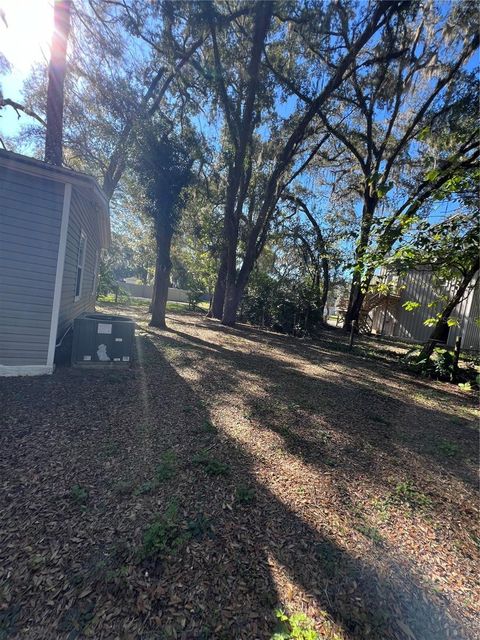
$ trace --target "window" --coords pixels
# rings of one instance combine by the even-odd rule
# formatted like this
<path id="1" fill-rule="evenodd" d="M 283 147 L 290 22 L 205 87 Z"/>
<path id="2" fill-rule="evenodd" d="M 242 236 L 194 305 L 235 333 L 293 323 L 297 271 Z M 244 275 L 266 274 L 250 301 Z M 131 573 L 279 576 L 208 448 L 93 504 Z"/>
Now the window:
<path id="1" fill-rule="evenodd" d="M 96 293 L 97 286 L 99 273 L 99 265 L 100 257 L 98 249 L 96 252 L 95 259 L 95 263 L 92 278 L 92 287 L 91 294 L 93 297 Z"/>
<path id="2" fill-rule="evenodd" d="M 82 231 L 81 233 L 78 252 L 77 261 L 76 286 L 75 284 L 75 301 L 79 300 L 81 296 L 84 270 L 86 250 L 87 239 L 85 233 Z"/>

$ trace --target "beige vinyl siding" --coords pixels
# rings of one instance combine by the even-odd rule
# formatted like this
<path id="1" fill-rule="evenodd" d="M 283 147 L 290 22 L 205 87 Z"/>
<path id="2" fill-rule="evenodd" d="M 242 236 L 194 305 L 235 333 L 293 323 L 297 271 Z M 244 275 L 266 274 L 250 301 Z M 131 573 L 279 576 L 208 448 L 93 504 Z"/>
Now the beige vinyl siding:
<path id="1" fill-rule="evenodd" d="M 93 203 L 84 197 L 78 190 L 73 188 L 72 195 L 66 245 L 58 328 L 58 335 L 63 334 L 77 316 L 84 312 L 94 310 L 95 302 L 95 292 L 92 293 L 93 280 L 95 276 L 96 253 L 101 249 L 99 216 Z M 86 234 L 86 250 L 81 293 L 80 299 L 75 300 L 75 290 L 77 271 L 78 250 L 82 231 Z"/>
<path id="2" fill-rule="evenodd" d="M 0 366 L 46 365 L 49 340 L 64 190 L 64 184 L 55 181 L 0 167 Z"/>

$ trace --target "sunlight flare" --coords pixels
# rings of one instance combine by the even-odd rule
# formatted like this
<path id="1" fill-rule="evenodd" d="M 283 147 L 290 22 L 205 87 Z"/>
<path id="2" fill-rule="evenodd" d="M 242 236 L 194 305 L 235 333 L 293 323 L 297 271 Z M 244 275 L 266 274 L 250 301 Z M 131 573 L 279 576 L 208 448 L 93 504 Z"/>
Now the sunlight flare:
<path id="1" fill-rule="evenodd" d="M 0 0 L 0 8 L 2 19 L 0 23 L 0 50 L 12 66 L 13 73 L 25 73 L 36 63 L 48 60 L 53 28 L 53 0 Z"/>

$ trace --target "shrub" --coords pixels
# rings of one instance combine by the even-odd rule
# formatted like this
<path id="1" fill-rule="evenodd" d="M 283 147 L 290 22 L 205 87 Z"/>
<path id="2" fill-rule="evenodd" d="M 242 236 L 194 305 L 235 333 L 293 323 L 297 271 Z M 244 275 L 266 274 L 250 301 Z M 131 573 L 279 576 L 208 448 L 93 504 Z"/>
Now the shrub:
<path id="1" fill-rule="evenodd" d="M 201 538 L 210 533 L 212 528 L 210 522 L 203 513 L 199 513 L 194 520 L 188 522 L 188 531 L 190 535 L 194 538 Z"/>
<path id="2" fill-rule="evenodd" d="M 418 373 L 424 376 L 445 381 L 451 381 L 454 376 L 454 357 L 452 353 L 446 349 L 435 349 L 432 358 L 426 359 L 418 360 L 418 355 L 412 351 L 408 352 L 404 359 L 404 361 L 409 369 L 415 373 Z"/>
<path id="3" fill-rule="evenodd" d="M 454 373 L 454 357 L 452 353 L 445 349 L 437 349 L 434 354 L 433 363 L 434 373 L 437 378 L 441 380 L 452 380 Z"/>
<path id="4" fill-rule="evenodd" d="M 295 613 L 289 616 L 283 610 L 277 610 L 275 614 L 279 622 L 279 630 L 272 636 L 271 640 L 320 640 L 319 634 L 315 631 L 313 621 L 303 613 Z"/>
<path id="5" fill-rule="evenodd" d="M 203 451 L 193 457 L 193 463 L 202 467 L 207 474 L 213 476 L 225 476 L 229 474 L 230 470 L 228 465 L 219 461 L 209 457 L 207 451 Z"/>
<path id="6" fill-rule="evenodd" d="M 190 309 L 194 311 L 204 295 L 205 292 L 199 289 L 192 289 L 187 292 L 188 299 L 188 304 Z"/>
<path id="7" fill-rule="evenodd" d="M 148 494 L 153 492 L 157 486 L 157 483 L 153 481 L 147 481 L 141 485 L 136 489 L 133 492 L 135 496 Z"/>
<path id="8" fill-rule="evenodd" d="M 162 516 L 156 518 L 149 526 L 144 533 L 142 546 L 139 552 L 140 559 L 144 559 L 164 553 L 170 553 L 181 547 L 191 535 L 186 531 L 182 530 L 178 522 L 178 508 L 176 502 L 171 502 Z"/>
<path id="9" fill-rule="evenodd" d="M 243 504 L 248 504 L 254 501 L 255 497 L 255 493 L 254 489 L 245 485 L 239 485 L 236 490 L 236 502 Z"/>
<path id="10" fill-rule="evenodd" d="M 85 505 L 89 497 L 88 490 L 84 487 L 80 485 L 76 484 L 71 488 L 70 492 L 70 496 L 73 501 L 80 505 Z"/>
<path id="11" fill-rule="evenodd" d="M 457 454 L 459 449 L 458 445 L 455 444 L 444 440 L 438 446 L 439 451 L 448 457 L 453 457 Z"/>
<path id="12" fill-rule="evenodd" d="M 409 480 L 398 483 L 393 491 L 387 499 L 386 503 L 397 505 L 406 505 L 413 509 L 420 508 L 425 508 L 431 506 L 431 501 L 429 497 L 417 490 Z"/>
<path id="13" fill-rule="evenodd" d="M 160 464 L 156 467 L 156 478 L 158 482 L 167 481 L 173 478 L 175 474 L 175 464 L 176 458 L 174 453 L 170 451 L 162 455 Z"/>

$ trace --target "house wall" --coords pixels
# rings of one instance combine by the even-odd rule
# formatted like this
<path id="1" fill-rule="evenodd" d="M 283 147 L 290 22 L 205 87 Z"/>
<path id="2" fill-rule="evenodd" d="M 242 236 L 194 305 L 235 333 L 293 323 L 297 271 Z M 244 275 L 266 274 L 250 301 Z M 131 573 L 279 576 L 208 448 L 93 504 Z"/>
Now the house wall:
<path id="1" fill-rule="evenodd" d="M 59 182 L 0 167 L 0 365 L 14 367 L 46 365 L 47 360 L 58 250 L 65 184 Z"/>
<path id="2" fill-rule="evenodd" d="M 394 336 L 419 342 L 423 342 L 428 339 L 431 332 L 431 327 L 428 327 L 423 324 L 426 319 L 432 316 L 432 310 L 428 308 L 428 303 L 432 302 L 433 297 L 432 292 L 432 278 L 431 273 L 424 271 L 415 271 L 411 270 L 401 281 L 401 293 L 392 323 L 392 330 Z M 412 301 L 420 303 L 420 307 L 412 311 L 405 310 L 402 305 L 408 301 Z"/>
<path id="3" fill-rule="evenodd" d="M 84 312 L 93 311 L 95 306 L 96 292 L 94 286 L 96 275 L 95 269 L 98 269 L 97 254 L 100 255 L 101 245 L 101 233 L 99 223 L 99 216 L 95 208 L 95 204 L 74 188 L 72 194 L 67 234 L 59 315 L 57 336 L 61 337 L 77 316 Z M 75 294 L 79 245 L 82 231 L 86 234 L 87 243 L 81 294 L 79 300 L 75 300 Z"/>
<path id="4" fill-rule="evenodd" d="M 399 283 L 402 288 L 400 298 L 395 308 L 388 309 L 384 330 L 384 334 L 421 343 L 427 341 L 433 328 L 424 325 L 424 321 L 436 314 L 435 308 L 429 308 L 428 304 L 434 301 L 437 295 L 434 284 L 432 274 L 426 270 L 411 270 Z M 459 326 L 451 327 L 448 336 L 447 345 L 453 347 L 457 336 L 462 336 L 462 348 L 479 350 L 480 344 L 480 330 L 475 320 L 480 317 L 479 298 L 479 281 L 477 280 L 475 287 L 468 297 L 459 304 L 450 317 L 458 320 Z M 373 327 L 376 332 L 380 332 L 383 319 L 384 307 L 375 309 L 372 315 L 373 319 Z M 411 311 L 405 310 L 402 305 L 408 301 L 419 302 L 421 306 Z M 453 285 L 444 288 L 444 293 L 449 296 L 453 296 L 455 288 Z"/>
<path id="5" fill-rule="evenodd" d="M 480 328 L 478 324 L 480 317 L 480 302 L 479 298 L 480 292 L 480 278 L 478 275 L 475 285 L 469 296 L 459 304 L 456 310 L 452 316 L 459 318 L 459 326 L 450 328 L 448 343 L 452 347 L 455 343 L 456 336 L 462 336 L 462 349 L 479 350 L 480 346 Z"/>

